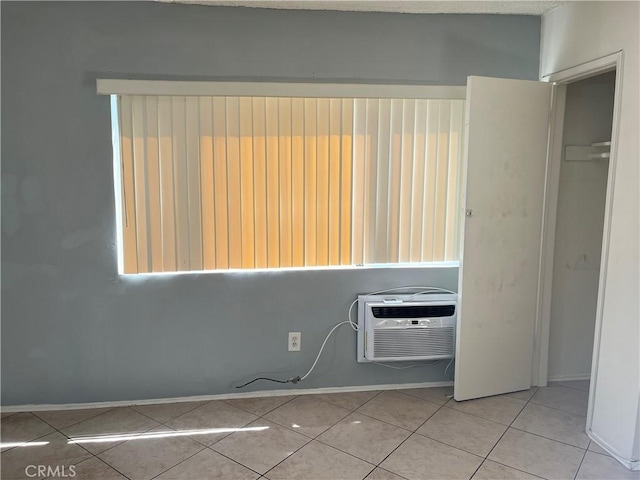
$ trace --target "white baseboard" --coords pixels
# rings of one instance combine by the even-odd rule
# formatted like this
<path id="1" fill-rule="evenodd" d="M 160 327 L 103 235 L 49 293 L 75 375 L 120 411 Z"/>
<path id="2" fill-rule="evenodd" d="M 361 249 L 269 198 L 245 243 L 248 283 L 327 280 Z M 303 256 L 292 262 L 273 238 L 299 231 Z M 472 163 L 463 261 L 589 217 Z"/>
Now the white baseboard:
<path id="1" fill-rule="evenodd" d="M 569 381 L 586 380 L 590 380 L 591 376 L 589 372 L 585 374 L 573 375 L 558 375 L 550 376 L 548 377 L 548 381 Z"/>
<path id="2" fill-rule="evenodd" d="M 640 460 L 636 460 L 628 459 L 620 455 L 613 447 L 603 440 L 596 434 L 592 430 L 588 430 L 587 433 L 588 437 L 597 444 L 610 455 L 623 465 L 626 469 L 633 471 L 640 471 Z"/>
<path id="3" fill-rule="evenodd" d="M 370 385 L 358 386 L 312 388 L 304 389 L 289 389 L 258 391 L 237 393 L 154 399 L 101 402 L 60 404 L 40 404 L 4 406 L 0 407 L 1 413 L 82 409 L 123 407 L 127 406 L 144 405 L 198 401 L 224 400 L 241 398 L 287 396 L 292 395 L 322 394 L 385 390 L 393 390 L 450 386 L 454 383 L 450 381 L 442 381 L 438 382 L 430 382 L 399 384 Z"/>

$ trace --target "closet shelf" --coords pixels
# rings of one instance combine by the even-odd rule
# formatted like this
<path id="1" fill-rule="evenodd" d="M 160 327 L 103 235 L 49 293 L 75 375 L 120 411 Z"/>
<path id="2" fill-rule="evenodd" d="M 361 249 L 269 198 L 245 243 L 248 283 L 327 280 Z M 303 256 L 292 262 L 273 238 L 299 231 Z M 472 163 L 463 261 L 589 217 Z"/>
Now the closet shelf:
<path id="1" fill-rule="evenodd" d="M 610 151 L 611 141 L 604 141 L 602 142 L 595 142 L 588 145 L 569 145 L 565 146 L 564 161 L 569 162 L 586 162 L 591 161 L 606 160 L 610 158 Z"/>

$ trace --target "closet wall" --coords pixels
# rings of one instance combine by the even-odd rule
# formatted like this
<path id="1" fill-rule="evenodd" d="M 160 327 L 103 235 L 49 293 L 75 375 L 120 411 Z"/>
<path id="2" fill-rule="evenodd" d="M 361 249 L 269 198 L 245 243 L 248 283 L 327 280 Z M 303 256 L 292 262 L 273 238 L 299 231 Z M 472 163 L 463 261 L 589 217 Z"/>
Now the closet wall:
<path id="1" fill-rule="evenodd" d="M 608 160 L 569 161 L 567 146 L 584 146 L 610 140 L 612 124 L 615 80 L 615 72 L 609 72 L 568 85 L 564 126 L 563 153 L 560 175 L 552 295 L 549 355 L 549 380 L 588 378 L 591 368 L 600 264 L 608 168 Z"/>

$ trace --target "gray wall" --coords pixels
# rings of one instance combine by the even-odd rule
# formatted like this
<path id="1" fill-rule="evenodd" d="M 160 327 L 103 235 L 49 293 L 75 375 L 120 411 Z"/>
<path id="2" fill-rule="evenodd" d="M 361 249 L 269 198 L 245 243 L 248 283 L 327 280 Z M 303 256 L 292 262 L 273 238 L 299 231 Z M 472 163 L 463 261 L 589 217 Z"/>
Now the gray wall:
<path id="1" fill-rule="evenodd" d="M 231 392 L 229 383 L 265 373 L 287 377 L 307 371 L 329 327 L 346 318 L 347 306 L 357 293 L 412 283 L 456 288 L 457 269 L 372 269 L 297 272 L 194 274 L 126 279 L 117 276 L 109 99 L 95 94 L 96 77 L 318 80 L 464 85 L 467 74 L 535 79 L 538 73 L 540 20 L 535 17 L 491 16 L 431 16 L 322 12 L 274 11 L 128 2 L 2 3 L 2 404 L 83 402 L 154 398 Z M 299 387 L 343 386 L 444 380 L 442 365 L 398 371 L 355 363 L 355 333 L 344 327 L 331 339 L 315 373 Z M 302 353 L 286 352 L 287 331 L 302 331 Z M 255 389 L 280 388 L 275 384 L 256 384 Z"/>
<path id="2" fill-rule="evenodd" d="M 549 346 L 548 376 L 551 381 L 580 377 L 589 378 L 591 369 L 601 257 L 608 169 L 609 161 L 567 162 L 562 160 L 560 172 L 555 242 Z M 615 84 L 615 71 L 570 84 L 567 88 L 567 92 L 563 136 L 563 145 L 588 145 L 592 143 L 611 139 Z"/>

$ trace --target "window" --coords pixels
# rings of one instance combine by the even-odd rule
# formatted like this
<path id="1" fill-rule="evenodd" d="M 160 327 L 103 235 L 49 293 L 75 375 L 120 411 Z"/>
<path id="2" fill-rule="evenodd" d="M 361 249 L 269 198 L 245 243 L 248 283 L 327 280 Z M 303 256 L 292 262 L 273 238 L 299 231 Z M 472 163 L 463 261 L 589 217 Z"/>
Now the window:
<path id="1" fill-rule="evenodd" d="M 412 263 L 457 260 L 458 250 L 458 199 L 465 101 L 458 98 L 439 98 L 319 95 L 309 86 L 310 95 L 246 95 L 176 94 L 152 90 L 147 94 L 120 92 L 113 96 L 114 130 L 122 271 L 128 273 Z M 382 94 L 397 91 L 384 86 Z"/>

